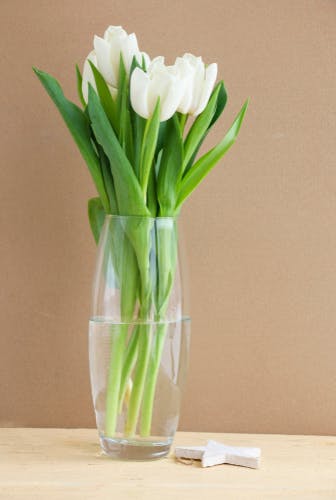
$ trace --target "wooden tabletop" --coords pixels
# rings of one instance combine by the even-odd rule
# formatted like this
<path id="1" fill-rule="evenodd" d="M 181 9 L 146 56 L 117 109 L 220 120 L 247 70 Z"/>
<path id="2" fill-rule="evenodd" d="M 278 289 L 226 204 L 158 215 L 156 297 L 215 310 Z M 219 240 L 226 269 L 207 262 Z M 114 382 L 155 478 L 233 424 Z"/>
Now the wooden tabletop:
<path id="1" fill-rule="evenodd" d="M 201 433 L 179 432 L 173 445 L 204 445 L 209 438 L 231 445 L 260 447 L 262 454 L 261 468 L 257 470 L 228 465 L 221 465 L 202 469 L 198 463 L 187 465 L 177 462 L 172 455 L 158 461 L 142 462 L 125 462 L 113 460 L 101 454 L 95 429 L 15 429 L 0 429 L 0 499 L 11 499 L 99 499 L 181 500 L 274 499 L 336 499 L 336 437 Z"/>

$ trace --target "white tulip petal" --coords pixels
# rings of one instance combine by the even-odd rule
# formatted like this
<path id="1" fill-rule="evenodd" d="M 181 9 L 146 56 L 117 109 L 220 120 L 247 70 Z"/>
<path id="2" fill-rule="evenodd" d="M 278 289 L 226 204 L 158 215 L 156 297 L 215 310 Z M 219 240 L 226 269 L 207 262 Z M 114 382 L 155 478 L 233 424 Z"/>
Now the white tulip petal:
<path id="1" fill-rule="evenodd" d="M 147 67 L 151 62 L 147 54 L 140 52 L 136 35 L 133 33 L 129 35 L 121 26 L 109 26 L 106 30 L 103 37 L 94 36 L 94 46 L 97 57 L 97 67 L 108 85 L 115 88 L 118 86 L 119 76 L 120 57 L 122 57 L 126 71 L 129 74 L 134 56 L 141 66 L 144 59 Z"/>
<path id="2" fill-rule="evenodd" d="M 104 34 L 104 39 L 109 42 L 110 42 L 111 39 L 116 37 L 118 38 L 127 37 L 127 32 L 120 26 L 109 26 L 106 30 Z"/>
<path id="3" fill-rule="evenodd" d="M 189 63 L 189 64 L 195 68 L 199 67 L 204 68 L 204 64 L 202 58 L 203 57 L 192 55 L 194 54 L 187 53 L 183 55 L 182 58 L 183 59 Z"/>
<path id="4" fill-rule="evenodd" d="M 94 46 L 96 54 L 97 59 L 97 63 L 98 69 L 108 84 L 113 86 L 117 86 L 117 81 L 116 74 L 117 76 L 116 68 L 112 64 L 112 49 L 110 44 L 105 40 L 95 35 L 94 40 Z"/>
<path id="5" fill-rule="evenodd" d="M 135 54 L 140 52 L 139 49 L 136 35 L 134 34 L 136 33 L 131 33 L 133 34 L 128 35 L 127 39 L 127 43 L 129 51 Z"/>
<path id="6" fill-rule="evenodd" d="M 160 98 L 161 111 L 165 101 L 170 90 L 171 80 L 171 76 L 167 73 L 163 67 L 159 71 L 157 67 L 157 70 L 149 73 L 149 84 L 148 101 L 149 113 L 152 114 L 155 108 L 159 96 Z"/>
<path id="7" fill-rule="evenodd" d="M 182 97 L 185 90 L 185 86 L 183 81 L 177 79 L 171 81 L 170 87 L 168 93 L 163 101 L 161 106 L 161 110 L 160 121 L 165 121 L 172 117 L 177 110 Z"/>
<path id="8" fill-rule="evenodd" d="M 184 82 L 184 91 L 182 96 L 178 107 L 178 111 L 184 114 L 188 113 L 192 102 L 193 96 L 193 87 L 194 73 L 194 69 L 185 59 L 181 58 L 177 58 L 175 62 L 175 66 L 180 79 Z"/>
<path id="9" fill-rule="evenodd" d="M 148 104 L 148 99 L 149 79 L 148 75 L 143 71 L 139 68 L 135 68 L 132 73 L 130 85 L 130 95 L 131 103 L 133 108 L 136 113 L 144 118 L 148 118 L 150 115 Z"/>
<path id="10" fill-rule="evenodd" d="M 151 62 L 149 55 L 145 52 L 141 52 L 138 56 L 137 59 L 140 65 L 141 63 L 141 66 L 144 59 L 144 61 L 146 70 L 148 68 Z M 138 58 L 139 56 L 140 60 Z"/>
<path id="11" fill-rule="evenodd" d="M 157 56 L 151 61 L 147 69 L 147 70 L 149 74 L 154 74 L 155 72 L 164 70 L 165 66 L 164 63 L 164 57 L 162 56 Z"/>
<path id="12" fill-rule="evenodd" d="M 138 46 L 135 35 L 133 39 L 131 34 L 127 39 L 125 39 L 121 45 L 121 51 L 123 58 L 123 59 L 127 73 L 129 74 L 133 59 L 134 56 L 140 56 L 140 52 L 139 51 Z"/>
<path id="13" fill-rule="evenodd" d="M 82 91 L 84 100 L 87 104 L 88 100 L 88 83 L 90 83 L 96 91 L 96 86 L 94 76 L 90 65 L 89 62 L 90 60 L 96 67 L 97 63 L 96 56 L 94 51 L 92 51 L 87 57 L 84 64 L 82 78 Z"/>
<path id="14" fill-rule="evenodd" d="M 208 95 L 208 86 L 211 87 L 210 83 L 213 67 L 210 68 L 208 79 L 207 78 L 204 62 L 201 57 L 194 56 L 193 54 L 187 53 L 175 60 L 175 65 L 181 77 L 187 79 L 186 88 L 178 108 L 178 111 L 183 113 L 194 114 L 198 112 L 201 108 L 200 103 L 202 104 L 203 110 L 209 97 Z M 205 86 L 207 90 L 203 90 Z"/>
<path id="15" fill-rule="evenodd" d="M 204 65 L 197 64 L 194 68 L 193 89 L 192 104 L 191 102 L 189 113 L 193 115 L 198 108 L 200 100 L 202 95 L 205 77 L 205 70 Z"/>
<path id="16" fill-rule="evenodd" d="M 194 112 L 194 116 L 199 115 L 205 108 L 208 102 L 216 81 L 218 68 L 216 63 L 212 63 L 206 68 L 205 73 L 205 80 L 203 86 L 202 93 L 197 108 Z"/>

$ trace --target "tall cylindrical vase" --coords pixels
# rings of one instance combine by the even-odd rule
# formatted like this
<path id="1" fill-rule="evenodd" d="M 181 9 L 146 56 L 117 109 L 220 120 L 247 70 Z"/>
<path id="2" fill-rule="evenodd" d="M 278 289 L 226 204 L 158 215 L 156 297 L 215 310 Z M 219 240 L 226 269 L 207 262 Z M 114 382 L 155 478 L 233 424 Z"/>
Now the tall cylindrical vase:
<path id="1" fill-rule="evenodd" d="M 151 218 L 131 216 L 110 216 L 105 217 L 98 248 L 96 269 L 93 287 L 93 305 L 89 328 L 89 350 L 91 385 L 96 418 L 102 449 L 111 457 L 141 460 L 159 458 L 168 454 L 178 423 L 181 393 L 186 373 L 189 348 L 190 320 L 184 313 L 184 295 L 177 223 L 176 218 Z"/>

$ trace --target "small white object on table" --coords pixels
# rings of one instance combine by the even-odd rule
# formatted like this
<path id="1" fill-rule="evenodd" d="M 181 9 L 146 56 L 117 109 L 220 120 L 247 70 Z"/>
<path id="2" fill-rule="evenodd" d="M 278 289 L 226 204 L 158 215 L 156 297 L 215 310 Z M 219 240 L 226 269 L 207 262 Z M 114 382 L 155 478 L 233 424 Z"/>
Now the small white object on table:
<path id="1" fill-rule="evenodd" d="M 252 468 L 259 468 L 260 464 L 261 451 L 260 448 L 250 447 L 240 447 L 228 446 L 213 440 L 209 440 L 206 446 L 197 446 L 175 447 L 175 456 L 180 459 L 202 460 L 202 467 L 208 467 L 221 464 L 228 464 L 242 466 Z"/>

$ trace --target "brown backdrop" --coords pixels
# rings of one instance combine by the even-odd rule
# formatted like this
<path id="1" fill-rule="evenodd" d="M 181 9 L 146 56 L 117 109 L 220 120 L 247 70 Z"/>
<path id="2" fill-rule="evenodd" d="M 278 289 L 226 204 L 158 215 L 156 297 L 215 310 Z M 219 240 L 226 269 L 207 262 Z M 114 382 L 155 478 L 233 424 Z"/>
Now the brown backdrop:
<path id="1" fill-rule="evenodd" d="M 121 24 L 138 35 L 142 48 L 152 55 L 165 54 L 171 62 L 175 55 L 188 51 L 203 55 L 207 62 L 217 61 L 230 95 L 227 110 L 208 146 L 218 140 L 247 96 L 251 96 L 250 108 L 237 144 L 187 204 L 183 217 L 189 253 L 193 327 L 190 369 L 180 428 L 190 430 L 336 434 L 336 159 L 335 38 L 336 6 L 335 0 L 257 0 L 167 1 L 1 0 L 1 196 L 1 315 L 0 388 L 1 425 L 20 426 L 94 426 L 87 365 L 87 323 L 95 249 L 86 218 L 86 200 L 95 194 L 89 175 L 59 115 L 30 69 L 33 64 L 57 76 L 70 97 L 75 98 L 74 62 L 82 63 L 91 46 L 93 33 L 101 34 L 108 24 Z"/>

